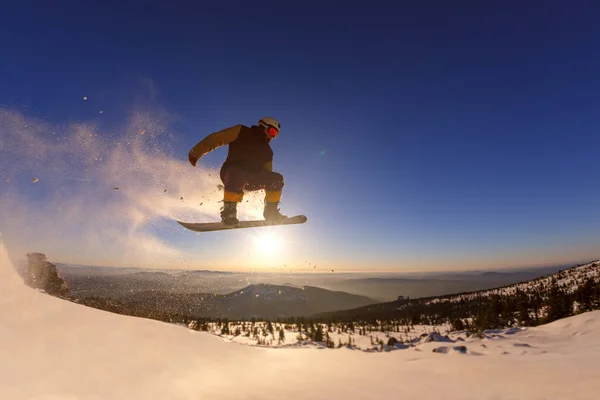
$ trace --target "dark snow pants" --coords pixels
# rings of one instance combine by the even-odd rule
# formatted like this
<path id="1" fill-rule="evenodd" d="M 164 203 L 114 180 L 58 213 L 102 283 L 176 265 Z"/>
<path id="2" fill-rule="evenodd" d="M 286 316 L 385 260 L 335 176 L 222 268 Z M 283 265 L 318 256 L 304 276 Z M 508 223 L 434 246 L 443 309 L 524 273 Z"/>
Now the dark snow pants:
<path id="1" fill-rule="evenodd" d="M 284 182 L 283 176 L 278 173 L 264 169 L 257 171 L 249 171 L 236 165 L 224 165 L 220 171 L 220 176 L 224 186 L 224 200 L 238 202 L 242 200 L 244 191 L 252 191 L 264 189 L 266 193 L 265 200 L 268 202 L 276 202 L 280 200 Z"/>

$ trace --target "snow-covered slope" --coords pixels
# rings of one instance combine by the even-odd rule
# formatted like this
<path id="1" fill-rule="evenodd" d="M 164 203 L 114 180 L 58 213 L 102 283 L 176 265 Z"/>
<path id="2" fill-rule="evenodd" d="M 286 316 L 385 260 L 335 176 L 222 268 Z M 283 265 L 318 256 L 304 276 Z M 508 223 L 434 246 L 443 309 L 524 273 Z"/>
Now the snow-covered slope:
<path id="1" fill-rule="evenodd" d="M 548 276 L 542 277 L 529 281 L 506 286 L 504 287 L 462 294 L 441 296 L 430 301 L 431 303 L 442 302 L 456 302 L 464 300 L 471 300 L 477 297 L 483 297 L 491 295 L 512 295 L 519 291 L 524 291 L 533 289 L 537 287 L 548 287 L 554 278 L 558 286 L 564 287 L 567 292 L 572 292 L 588 278 L 592 278 L 600 276 L 600 260 L 589 263 L 555 273 Z"/>
<path id="2" fill-rule="evenodd" d="M 212 335 L 169 324 L 108 313 L 55 298 L 26 287 L 14 271 L 2 247 L 0 249 L 0 399 L 338 399 L 595 399 L 600 389 L 597 367 L 600 356 L 600 312 L 587 313 L 548 325 L 523 331 L 501 333 L 488 339 L 470 339 L 457 343 L 432 341 L 404 350 L 379 353 L 368 353 L 346 349 L 322 350 L 307 348 L 259 348 L 231 343 Z M 517 351 L 493 351 L 498 346 Z M 471 351 L 459 351 L 463 345 Z"/>

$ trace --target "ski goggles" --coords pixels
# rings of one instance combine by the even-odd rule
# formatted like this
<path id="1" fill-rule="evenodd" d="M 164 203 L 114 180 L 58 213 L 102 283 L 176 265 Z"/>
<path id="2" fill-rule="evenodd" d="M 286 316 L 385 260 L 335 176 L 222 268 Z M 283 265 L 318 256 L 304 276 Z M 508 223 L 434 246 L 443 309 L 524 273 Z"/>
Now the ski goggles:
<path id="1" fill-rule="evenodd" d="M 272 138 L 274 138 L 278 135 L 279 131 L 279 130 L 272 126 L 268 126 L 266 127 L 268 135 Z"/>

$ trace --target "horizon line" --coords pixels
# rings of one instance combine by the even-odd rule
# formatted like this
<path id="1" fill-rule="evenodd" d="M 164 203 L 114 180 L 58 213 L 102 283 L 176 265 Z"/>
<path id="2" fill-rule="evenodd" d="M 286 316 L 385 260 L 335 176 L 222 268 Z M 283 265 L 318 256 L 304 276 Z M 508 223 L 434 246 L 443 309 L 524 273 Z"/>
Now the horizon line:
<path id="1" fill-rule="evenodd" d="M 332 275 L 337 274 L 411 274 L 424 273 L 428 274 L 443 273 L 453 273 L 462 272 L 466 273 L 504 271 L 517 272 L 519 270 L 561 267 L 570 268 L 600 262 L 600 259 L 592 259 L 594 260 L 546 264 L 538 264 L 515 267 L 472 269 L 432 270 L 340 270 L 334 269 L 330 271 L 300 270 L 295 270 L 292 268 L 283 268 L 279 269 L 271 268 L 254 268 L 246 270 L 238 269 L 210 269 L 198 268 L 194 269 L 145 267 L 133 266 L 98 265 L 58 261 L 52 262 L 57 265 L 61 264 L 66 266 L 117 269 L 130 269 L 183 272 L 196 272 L 203 271 L 213 273 L 226 273 L 249 274 L 258 273 L 269 274 L 267 273 L 280 274 L 284 273 L 293 274 L 305 274 L 324 275 L 328 274 Z"/>

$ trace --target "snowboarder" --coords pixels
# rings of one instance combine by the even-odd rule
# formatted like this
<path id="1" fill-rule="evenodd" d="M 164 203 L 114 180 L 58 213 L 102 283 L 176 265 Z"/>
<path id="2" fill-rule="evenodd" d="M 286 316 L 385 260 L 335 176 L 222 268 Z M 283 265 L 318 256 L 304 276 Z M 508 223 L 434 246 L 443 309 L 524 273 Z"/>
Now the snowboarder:
<path id="1" fill-rule="evenodd" d="M 249 127 L 239 124 L 211 134 L 206 137 L 195 145 L 188 154 L 189 161 L 194 167 L 202 156 L 224 145 L 228 145 L 228 154 L 220 170 L 220 177 L 224 186 L 223 207 L 220 214 L 223 225 L 232 226 L 239 224 L 237 216 L 237 205 L 242 201 L 244 192 L 264 189 L 265 193 L 263 217 L 268 221 L 275 222 L 282 222 L 288 217 L 280 214 L 279 207 L 284 182 L 283 175 L 273 171 L 273 153 L 270 143 L 279 133 L 281 125 L 275 118 L 266 117 L 259 120 L 257 125 Z"/>

